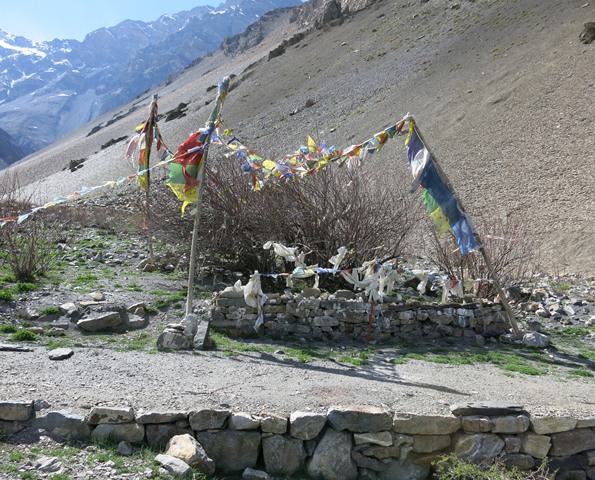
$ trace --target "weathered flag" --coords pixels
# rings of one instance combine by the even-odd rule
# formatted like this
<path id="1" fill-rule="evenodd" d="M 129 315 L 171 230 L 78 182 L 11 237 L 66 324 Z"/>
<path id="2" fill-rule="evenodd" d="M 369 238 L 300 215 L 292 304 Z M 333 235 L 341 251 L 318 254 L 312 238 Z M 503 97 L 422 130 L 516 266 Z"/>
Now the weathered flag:
<path id="1" fill-rule="evenodd" d="M 201 167 L 206 145 L 204 142 L 208 139 L 208 133 L 200 130 L 191 134 L 187 140 L 179 146 L 173 160 L 170 165 L 170 170 L 167 184 L 178 198 L 183 202 L 182 209 L 182 213 L 184 213 L 186 205 L 197 202 L 197 186 L 199 182 L 197 177 Z"/>
<path id="2" fill-rule="evenodd" d="M 412 118 L 410 124 L 410 132 L 406 142 L 408 150 L 408 159 L 413 176 L 415 180 L 414 186 L 423 188 L 422 199 L 430 215 L 441 233 L 452 230 L 456 238 L 460 253 L 464 255 L 478 247 L 473 229 L 468 219 L 462 210 L 448 184 L 435 164 L 431 154 L 422 141 Z"/>

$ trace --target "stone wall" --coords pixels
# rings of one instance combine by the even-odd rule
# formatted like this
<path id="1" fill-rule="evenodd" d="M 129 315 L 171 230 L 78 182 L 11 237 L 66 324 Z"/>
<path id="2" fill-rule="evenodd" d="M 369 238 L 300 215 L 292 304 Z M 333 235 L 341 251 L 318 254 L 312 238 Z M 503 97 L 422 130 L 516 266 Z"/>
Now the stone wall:
<path id="1" fill-rule="evenodd" d="M 546 456 L 550 468 L 558 470 L 557 479 L 595 479 L 595 418 L 533 417 L 520 404 L 499 402 L 472 403 L 453 405 L 449 416 L 394 413 L 375 407 L 331 407 L 327 413 L 295 412 L 288 416 L 271 413 L 248 414 L 224 409 L 201 409 L 189 412 L 137 412 L 132 408 L 94 407 L 84 416 L 62 411 L 52 411 L 43 415 L 36 414 L 33 402 L 0 401 L 0 433 L 8 437 L 24 429 L 34 429 L 52 437 L 69 441 L 88 441 L 92 439 L 110 439 L 127 444 L 146 444 L 167 450 L 155 459 L 165 465 L 196 465 L 209 473 L 239 473 L 245 479 L 269 479 L 300 474 L 323 480 L 424 480 L 429 478 L 432 463 L 448 451 L 474 462 L 502 461 L 506 465 L 529 471 L 537 467 Z"/>
<path id="2" fill-rule="evenodd" d="M 371 340 L 380 341 L 427 338 L 456 337 L 483 344 L 486 338 L 497 337 L 509 329 L 507 317 L 500 304 L 483 302 L 460 304 L 437 304 L 425 305 L 417 301 L 399 302 L 396 298 L 385 297 L 383 302 L 373 306 L 352 291 L 340 290 L 334 294 L 322 293 L 317 289 L 308 289 L 297 295 L 266 294 L 267 300 L 263 307 L 264 315 L 263 335 L 282 339 L 288 336 L 327 341 L 363 341 L 367 339 L 371 312 L 372 316 Z M 258 316 L 257 310 L 246 305 L 242 291 L 231 288 L 220 293 L 215 299 L 211 314 L 211 327 L 233 336 L 253 335 L 255 322 Z"/>

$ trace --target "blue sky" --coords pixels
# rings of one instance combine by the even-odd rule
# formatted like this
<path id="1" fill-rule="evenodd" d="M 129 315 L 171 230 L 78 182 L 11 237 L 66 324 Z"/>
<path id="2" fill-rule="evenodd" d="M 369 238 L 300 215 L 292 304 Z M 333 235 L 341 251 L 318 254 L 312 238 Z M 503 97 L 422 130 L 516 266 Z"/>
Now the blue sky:
<path id="1" fill-rule="evenodd" d="M 10 34 L 23 36 L 31 40 L 40 41 L 49 41 L 55 38 L 83 40 L 86 34 L 101 27 L 110 27 L 126 19 L 148 21 L 155 20 L 160 16 L 167 13 L 175 13 L 201 5 L 219 6 L 224 0 L 95 0 L 91 1 L 83 0 L 1 0 L 0 9 L 0 28 Z"/>

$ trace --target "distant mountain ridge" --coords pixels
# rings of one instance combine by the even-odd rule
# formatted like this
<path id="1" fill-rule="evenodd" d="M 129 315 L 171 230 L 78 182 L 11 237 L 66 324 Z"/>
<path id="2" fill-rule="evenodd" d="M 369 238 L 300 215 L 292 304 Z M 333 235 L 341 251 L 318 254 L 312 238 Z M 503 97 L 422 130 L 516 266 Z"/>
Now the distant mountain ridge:
<path id="1" fill-rule="evenodd" d="M 36 42 L 0 31 L 0 125 L 18 146 L 23 156 L 38 150 L 100 115 L 131 99 L 184 68 L 200 57 L 218 48 L 225 38 L 240 33 L 261 16 L 270 10 L 297 5 L 300 0 L 229 0 L 215 8 L 202 6 L 187 11 L 164 15 L 152 22 L 126 20 L 112 27 L 98 29 L 88 34 L 83 41 L 55 39 L 49 42 Z M 0 157 L 7 165 L 14 161 L 12 155 L 10 160 Z"/>

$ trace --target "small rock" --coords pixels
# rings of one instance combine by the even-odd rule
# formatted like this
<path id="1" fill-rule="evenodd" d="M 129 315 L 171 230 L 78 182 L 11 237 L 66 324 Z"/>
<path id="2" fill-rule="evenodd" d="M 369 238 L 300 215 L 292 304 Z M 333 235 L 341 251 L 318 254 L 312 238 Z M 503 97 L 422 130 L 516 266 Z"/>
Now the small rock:
<path id="1" fill-rule="evenodd" d="M 51 350 L 48 354 L 50 360 L 64 360 L 69 358 L 73 356 L 74 352 L 72 349 L 68 348 L 56 348 L 58 349 Z"/>
<path id="2" fill-rule="evenodd" d="M 547 347 L 549 344 L 549 340 L 547 336 L 542 334 L 538 332 L 531 332 L 524 335 L 523 340 L 523 344 L 530 347 L 543 348 Z"/>
<path id="3" fill-rule="evenodd" d="M 128 442 L 126 441 L 122 441 L 118 444 L 117 451 L 118 453 L 123 456 L 131 456 L 133 453 L 132 445 Z"/>

